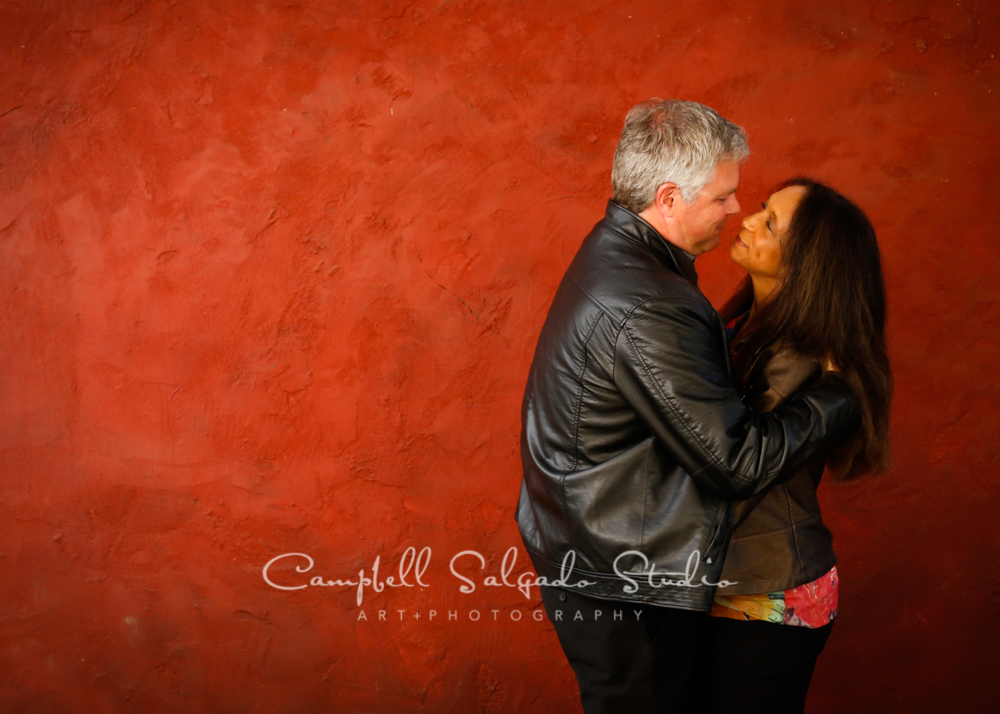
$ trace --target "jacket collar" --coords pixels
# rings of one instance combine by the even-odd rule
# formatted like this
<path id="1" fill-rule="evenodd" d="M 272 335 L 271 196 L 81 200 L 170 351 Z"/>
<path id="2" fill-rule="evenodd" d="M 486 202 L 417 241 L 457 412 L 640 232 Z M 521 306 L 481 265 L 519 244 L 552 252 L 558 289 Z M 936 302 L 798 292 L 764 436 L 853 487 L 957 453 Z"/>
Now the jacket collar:
<path id="1" fill-rule="evenodd" d="M 697 287 L 698 278 L 694 265 L 694 260 L 686 253 L 666 240 L 648 223 L 638 215 L 618 204 L 609 200 L 605 218 L 605 222 L 615 231 L 633 241 L 642 243 L 648 246 L 656 259 L 666 267 L 672 269 Z"/>

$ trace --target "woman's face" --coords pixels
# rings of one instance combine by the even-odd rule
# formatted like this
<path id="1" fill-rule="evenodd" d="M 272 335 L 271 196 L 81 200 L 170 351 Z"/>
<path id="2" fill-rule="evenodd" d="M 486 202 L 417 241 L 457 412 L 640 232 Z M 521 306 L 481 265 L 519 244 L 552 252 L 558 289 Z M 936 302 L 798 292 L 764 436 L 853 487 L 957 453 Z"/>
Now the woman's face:
<path id="1" fill-rule="evenodd" d="M 762 210 L 744 219 L 740 230 L 730 249 L 730 256 L 733 261 L 747 270 L 754 279 L 780 279 L 783 271 L 781 260 L 781 250 L 784 234 L 797 207 L 808 190 L 802 186 L 790 186 L 772 194 L 763 206 Z"/>

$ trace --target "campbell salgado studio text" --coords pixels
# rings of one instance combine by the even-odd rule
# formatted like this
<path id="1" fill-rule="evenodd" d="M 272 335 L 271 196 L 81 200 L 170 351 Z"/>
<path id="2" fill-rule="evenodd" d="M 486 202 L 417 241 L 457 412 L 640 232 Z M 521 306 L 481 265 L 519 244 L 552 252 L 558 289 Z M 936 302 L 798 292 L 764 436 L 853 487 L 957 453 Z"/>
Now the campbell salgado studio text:
<path id="1" fill-rule="evenodd" d="M 314 558 L 304 553 L 286 553 L 273 557 L 263 568 L 263 578 L 268 585 L 279 590 L 292 591 L 313 587 L 356 588 L 356 602 L 359 607 L 363 602 L 365 589 L 370 587 L 378 594 L 389 588 L 428 588 L 429 584 L 423 580 L 432 558 L 432 549 L 426 546 L 419 551 L 414 547 L 408 547 L 398 563 L 397 574 L 383 578 L 380 573 L 381 556 L 376 556 L 369 575 L 365 569 L 360 569 L 355 577 L 330 579 L 318 574 L 308 576 L 315 566 Z M 635 594 L 639 589 L 639 580 L 645 580 L 649 587 L 724 587 L 735 584 L 724 580 L 717 583 L 707 581 L 704 575 L 699 581 L 694 578 L 700 554 L 696 549 L 689 555 L 684 572 L 658 571 L 640 551 L 625 551 L 614 560 L 614 572 L 623 581 L 622 590 L 625 594 Z M 512 579 L 518 555 L 517 549 L 511 546 L 502 559 L 499 575 L 488 575 L 481 581 L 483 587 L 504 587 L 515 588 L 530 600 L 532 587 L 543 586 L 584 589 L 597 583 L 586 578 L 572 578 L 576 557 L 575 551 L 569 551 L 562 561 L 559 578 L 550 580 L 527 570 Z M 480 572 L 486 568 L 486 558 L 476 550 L 465 550 L 453 555 L 449 562 L 450 573 L 462 583 L 457 589 L 464 594 L 472 594 L 477 588 L 476 580 L 458 571 L 478 565 Z M 284 559 L 299 559 L 293 573 L 283 573 L 280 577 L 270 569 Z M 640 559 L 644 567 L 639 570 L 621 570 L 618 563 L 623 559 L 633 557 Z"/>

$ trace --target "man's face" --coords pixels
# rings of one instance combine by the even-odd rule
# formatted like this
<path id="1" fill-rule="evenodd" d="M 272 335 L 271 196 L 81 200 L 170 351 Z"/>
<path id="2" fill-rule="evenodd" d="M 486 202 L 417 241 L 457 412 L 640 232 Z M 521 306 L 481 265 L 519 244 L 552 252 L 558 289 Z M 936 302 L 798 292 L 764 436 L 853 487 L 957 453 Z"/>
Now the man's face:
<path id="1" fill-rule="evenodd" d="M 722 231 L 729 215 L 739 212 L 740 206 L 735 196 L 739 178 L 739 165 L 734 160 L 717 164 L 714 177 L 700 192 L 692 203 L 688 204 L 680 197 L 675 201 L 673 209 L 673 242 L 695 256 L 712 250 L 719 245 Z"/>

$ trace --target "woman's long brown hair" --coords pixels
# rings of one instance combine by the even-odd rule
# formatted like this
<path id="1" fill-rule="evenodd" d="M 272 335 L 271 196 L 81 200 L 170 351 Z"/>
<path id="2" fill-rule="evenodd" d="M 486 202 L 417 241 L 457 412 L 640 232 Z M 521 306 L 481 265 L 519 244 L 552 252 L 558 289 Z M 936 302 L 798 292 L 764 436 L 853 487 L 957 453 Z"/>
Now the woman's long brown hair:
<path id="1" fill-rule="evenodd" d="M 829 463 L 835 477 L 843 481 L 886 470 L 890 464 L 889 415 L 893 386 L 885 339 L 886 305 L 885 288 L 875 231 L 865 214 L 852 202 L 826 185 L 807 178 L 794 178 L 779 187 L 802 186 L 808 190 L 798 206 L 782 240 L 783 278 L 766 303 L 757 307 L 736 338 L 741 345 L 739 354 L 751 360 L 758 350 L 777 339 L 805 355 L 820 359 L 829 354 L 860 399 L 863 423 L 858 433 L 830 455 Z M 750 310 L 754 295 L 749 275 L 720 311 L 725 323 Z"/>

